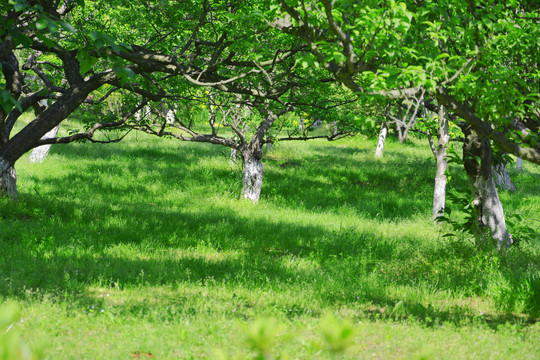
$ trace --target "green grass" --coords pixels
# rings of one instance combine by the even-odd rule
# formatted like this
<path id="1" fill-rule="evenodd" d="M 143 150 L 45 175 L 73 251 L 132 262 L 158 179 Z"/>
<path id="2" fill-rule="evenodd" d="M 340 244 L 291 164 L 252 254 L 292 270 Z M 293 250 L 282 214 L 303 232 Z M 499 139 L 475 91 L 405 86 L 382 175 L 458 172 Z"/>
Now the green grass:
<path id="1" fill-rule="evenodd" d="M 239 200 L 241 173 L 229 164 L 225 148 L 137 136 L 115 145 L 73 144 L 55 147 L 44 164 L 29 164 L 25 157 L 17 163 L 20 196 L 17 204 L 0 200 L 0 299 L 18 302 L 23 318 L 13 327 L 28 344 L 42 349 L 49 359 L 130 359 L 153 354 L 155 358 L 252 358 L 259 352 L 302 359 L 333 358 L 332 348 L 346 347 L 343 358 L 423 358 L 444 359 L 539 358 L 540 324 L 540 244 L 534 240 L 502 254 L 478 250 L 466 236 L 442 237 L 449 229 L 434 226 L 430 221 L 435 160 L 424 142 L 415 140 L 404 146 L 388 140 L 383 160 L 373 159 L 375 143 L 358 137 L 337 142 L 282 143 L 264 156 L 265 176 L 261 200 L 258 206 Z M 526 163 L 524 173 L 512 174 L 519 192 L 500 194 L 507 214 L 523 214 L 529 226 L 540 229 L 540 168 Z M 464 180 L 457 168 L 452 183 L 463 186 Z"/>

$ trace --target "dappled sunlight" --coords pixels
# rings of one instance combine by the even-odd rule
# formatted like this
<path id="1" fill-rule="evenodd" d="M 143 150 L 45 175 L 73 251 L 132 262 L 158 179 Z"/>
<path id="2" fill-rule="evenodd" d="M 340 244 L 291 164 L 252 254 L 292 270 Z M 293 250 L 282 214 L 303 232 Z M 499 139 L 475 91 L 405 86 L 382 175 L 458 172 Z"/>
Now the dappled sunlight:
<path id="1" fill-rule="evenodd" d="M 216 327 L 234 328 L 230 321 L 244 322 L 262 315 L 316 328 L 321 317 L 330 312 L 361 323 L 415 327 L 437 331 L 440 326 L 495 329 L 510 320 L 526 328 L 534 322 L 535 292 L 522 287 L 535 284 L 518 274 L 528 273 L 534 279 L 540 260 L 535 243 L 501 260 L 496 254 L 478 251 L 465 237 L 447 238 L 447 228 L 431 224 L 432 171 L 429 149 L 417 151 L 409 146 L 406 157 L 400 155 L 403 148 L 387 149 L 384 162 L 372 159 L 372 143 L 341 140 L 340 148 L 325 142 L 277 147 L 267 156 L 261 201 L 256 205 L 239 199 L 240 181 L 239 168 L 231 166 L 219 147 L 167 142 L 159 149 L 149 138 L 136 146 L 76 146 L 68 152 L 59 147 L 43 165 L 20 164 L 20 201 L 16 204 L 0 203 L 3 225 L 1 256 L 8 259 L 0 265 L 0 295 L 23 302 L 29 309 L 47 305 L 87 324 L 110 322 L 120 318 L 147 324 L 149 331 L 157 331 L 155 323 L 174 324 L 178 319 L 214 322 Z M 538 201 L 531 182 L 526 193 L 505 194 L 516 210 L 535 209 Z M 515 292 L 521 295 L 515 302 L 507 297 Z M 44 326 L 38 315 L 30 320 Z M 85 332 L 72 331 L 83 338 Z"/>

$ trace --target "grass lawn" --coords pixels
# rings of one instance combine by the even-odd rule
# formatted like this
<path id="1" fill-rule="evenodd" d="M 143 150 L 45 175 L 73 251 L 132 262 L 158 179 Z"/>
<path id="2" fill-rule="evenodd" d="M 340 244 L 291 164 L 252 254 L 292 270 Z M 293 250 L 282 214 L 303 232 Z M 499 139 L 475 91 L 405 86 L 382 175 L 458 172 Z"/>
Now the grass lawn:
<path id="1" fill-rule="evenodd" d="M 49 359 L 237 359 L 256 358 L 307 359 L 345 358 L 358 359 L 540 359 L 540 241 L 525 242 L 502 255 L 490 250 L 478 250 L 467 236 L 444 237 L 450 230 L 430 222 L 435 161 L 426 143 L 417 139 L 404 146 L 389 140 L 382 160 L 374 159 L 375 142 L 358 137 L 335 142 L 281 143 L 264 156 L 265 176 L 260 204 L 239 201 L 241 170 L 229 164 L 226 148 L 151 138 L 137 134 L 115 145 L 73 144 L 55 147 L 43 164 L 29 164 L 26 156 L 17 163 L 20 195 L 16 204 L 0 199 L 0 300 L 17 302 L 23 317 L 9 329 Z M 526 163 L 523 173 L 510 172 L 519 191 L 500 193 L 507 216 L 520 213 L 527 225 L 540 231 L 540 167 Z M 462 172 L 453 169 L 452 187 L 466 187 Z"/>

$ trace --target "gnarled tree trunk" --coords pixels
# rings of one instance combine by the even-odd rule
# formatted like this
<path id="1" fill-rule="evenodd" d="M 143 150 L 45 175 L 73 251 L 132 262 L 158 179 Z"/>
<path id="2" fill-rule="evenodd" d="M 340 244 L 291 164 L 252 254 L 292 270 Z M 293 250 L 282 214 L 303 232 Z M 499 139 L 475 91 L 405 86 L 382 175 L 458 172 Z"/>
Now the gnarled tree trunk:
<path id="1" fill-rule="evenodd" d="M 261 161 L 261 157 L 249 150 L 244 150 L 242 154 L 244 162 L 243 167 L 243 186 L 241 194 L 242 198 L 248 199 L 254 203 L 257 203 L 260 197 L 262 187 L 263 175 L 263 165 Z"/>
<path id="2" fill-rule="evenodd" d="M 447 150 L 449 139 L 449 129 L 448 118 L 446 110 L 443 106 L 440 106 L 439 111 L 439 133 L 438 146 L 436 151 L 437 167 L 435 179 L 435 183 L 433 205 L 433 218 L 436 222 L 436 218 L 444 213 L 446 189 L 447 181 L 446 172 L 448 168 L 447 154 Z"/>
<path id="3" fill-rule="evenodd" d="M 507 248 L 512 244 L 513 240 L 506 227 L 503 209 L 493 178 L 492 171 L 492 152 L 489 140 L 480 138 L 470 129 L 465 129 L 464 133 L 466 137 L 463 148 L 463 152 L 464 166 L 471 185 L 475 215 L 477 222 L 477 241 L 482 241 L 486 228 L 490 233 L 492 238 L 496 241 L 496 245 L 498 249 Z"/>
<path id="4" fill-rule="evenodd" d="M 384 146 L 388 130 L 387 122 L 383 122 L 380 131 L 377 146 L 375 153 L 375 157 L 377 158 L 381 158 L 383 154 Z"/>

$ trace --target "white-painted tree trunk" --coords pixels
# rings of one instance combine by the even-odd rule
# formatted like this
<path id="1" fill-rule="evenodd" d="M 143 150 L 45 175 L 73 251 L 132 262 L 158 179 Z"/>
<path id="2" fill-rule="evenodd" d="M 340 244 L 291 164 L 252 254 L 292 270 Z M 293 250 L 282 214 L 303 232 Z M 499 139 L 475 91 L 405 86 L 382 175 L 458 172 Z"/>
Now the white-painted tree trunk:
<path id="1" fill-rule="evenodd" d="M 332 124 L 332 132 L 333 136 L 337 135 L 338 131 L 337 121 L 333 121 Z"/>
<path id="2" fill-rule="evenodd" d="M 497 249 L 509 248 L 513 241 L 511 236 L 508 231 L 506 226 L 503 208 L 494 182 L 493 177 L 487 178 L 480 176 L 478 176 L 473 184 L 475 196 L 473 204 L 477 210 L 478 220 L 481 226 L 489 228 L 492 237 L 497 243 Z"/>
<path id="3" fill-rule="evenodd" d="M 15 201 L 17 198 L 17 179 L 16 172 L 13 166 L 10 166 L 0 177 L 0 197 L 6 197 L 6 196 Z"/>
<path id="4" fill-rule="evenodd" d="M 430 131 L 428 129 L 427 132 L 427 136 L 430 148 L 434 156 L 437 157 L 437 150 L 434 145 L 433 138 L 433 137 Z"/>
<path id="5" fill-rule="evenodd" d="M 135 118 L 138 122 L 139 121 L 147 116 L 151 114 L 151 110 L 149 106 L 144 106 L 142 109 L 138 110 L 135 114 Z"/>
<path id="6" fill-rule="evenodd" d="M 260 197 L 262 187 L 263 175 L 263 166 L 262 162 L 250 153 L 243 153 L 244 162 L 243 171 L 243 186 L 241 194 L 242 197 L 251 201 L 256 204 Z"/>
<path id="7" fill-rule="evenodd" d="M 501 249 L 510 247 L 513 241 L 511 236 L 506 226 L 503 208 L 493 179 L 492 170 L 492 162 L 491 147 L 488 139 L 482 140 L 474 134 L 467 134 L 464 146 L 464 165 L 471 185 L 473 196 L 473 204 L 477 221 L 478 227 L 477 241 L 482 239 L 484 229 L 489 229 L 491 236 L 496 242 L 497 249 Z M 481 159 L 480 164 L 478 163 L 477 158 Z"/>
<path id="8" fill-rule="evenodd" d="M 167 113 L 166 114 L 166 123 L 168 124 L 172 124 L 175 122 L 176 118 L 176 109 L 168 109 Z"/>
<path id="9" fill-rule="evenodd" d="M 43 162 L 46 157 L 50 151 L 51 145 L 44 145 L 34 148 L 28 160 L 32 163 Z M 42 139 L 48 139 L 56 137 L 57 134 L 60 126 L 58 125 L 50 131 L 43 136 Z"/>
<path id="10" fill-rule="evenodd" d="M 504 163 L 500 163 L 493 166 L 493 169 L 495 185 L 500 189 L 508 190 L 513 192 L 516 191 L 516 188 L 512 181 L 505 164 Z"/>
<path id="11" fill-rule="evenodd" d="M 448 168 L 447 153 L 448 142 L 450 138 L 449 133 L 449 129 L 448 118 L 446 110 L 443 106 L 440 106 L 439 113 L 439 133 L 438 146 L 436 151 L 437 167 L 435 179 L 435 183 L 433 205 L 433 218 L 435 222 L 437 217 L 444 214 L 447 179 L 446 172 Z"/>
<path id="12" fill-rule="evenodd" d="M 516 170 L 519 172 L 521 172 L 523 168 L 523 162 L 522 158 L 518 157 L 516 159 Z"/>
<path id="13" fill-rule="evenodd" d="M 380 159 L 383 155 L 384 146 L 386 137 L 387 136 L 388 128 L 386 122 L 382 123 L 379 135 L 377 146 L 375 153 L 375 157 Z"/>
<path id="14" fill-rule="evenodd" d="M 230 159 L 229 158 L 231 165 L 237 164 L 239 156 L 239 153 L 237 149 L 231 148 Z"/>

